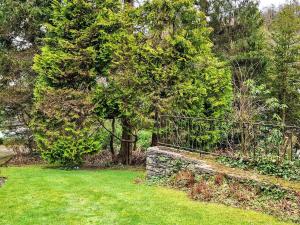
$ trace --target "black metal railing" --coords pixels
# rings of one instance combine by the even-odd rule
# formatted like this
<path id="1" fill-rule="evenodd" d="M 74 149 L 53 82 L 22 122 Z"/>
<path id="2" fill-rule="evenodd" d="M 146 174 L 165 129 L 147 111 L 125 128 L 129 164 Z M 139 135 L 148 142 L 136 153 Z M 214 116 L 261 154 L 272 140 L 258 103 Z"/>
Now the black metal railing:
<path id="1" fill-rule="evenodd" d="M 253 158 L 266 156 L 275 158 L 279 160 L 281 159 L 294 160 L 300 158 L 300 127 L 279 125 L 264 123 L 248 123 L 236 120 L 215 120 L 198 118 L 181 116 L 160 115 L 158 123 L 158 144 L 161 145 L 183 149 L 190 151 L 220 155 L 225 153 L 234 156 L 240 155 L 240 156 Z"/>

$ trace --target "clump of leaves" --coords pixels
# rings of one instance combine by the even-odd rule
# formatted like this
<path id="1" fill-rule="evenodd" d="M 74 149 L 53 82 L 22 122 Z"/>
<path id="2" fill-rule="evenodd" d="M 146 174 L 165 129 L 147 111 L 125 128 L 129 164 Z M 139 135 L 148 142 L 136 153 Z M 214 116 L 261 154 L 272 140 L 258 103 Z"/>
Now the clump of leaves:
<path id="1" fill-rule="evenodd" d="M 213 194 L 212 189 L 204 179 L 199 182 L 193 185 L 193 187 L 191 189 L 190 194 L 191 198 L 200 200 L 209 201 L 213 198 Z"/>
<path id="2" fill-rule="evenodd" d="M 145 178 L 143 177 L 138 177 L 134 179 L 133 183 L 136 184 L 143 184 L 145 182 Z"/>
<path id="3" fill-rule="evenodd" d="M 186 188 L 192 187 L 196 182 L 195 176 L 194 173 L 188 170 L 183 170 L 185 171 L 181 171 L 175 176 L 173 185 L 174 185 L 181 188 L 185 187 Z"/>
<path id="4" fill-rule="evenodd" d="M 232 196 L 233 198 L 239 202 L 246 202 L 252 200 L 250 199 L 254 199 L 257 194 L 255 190 L 249 186 L 246 186 L 241 184 L 237 182 L 234 182 L 229 184 L 229 192 L 228 197 Z"/>
<path id="5" fill-rule="evenodd" d="M 224 183 L 224 178 L 225 178 L 223 174 L 219 174 L 215 176 L 215 182 L 214 180 L 215 185 L 220 186 Z"/>

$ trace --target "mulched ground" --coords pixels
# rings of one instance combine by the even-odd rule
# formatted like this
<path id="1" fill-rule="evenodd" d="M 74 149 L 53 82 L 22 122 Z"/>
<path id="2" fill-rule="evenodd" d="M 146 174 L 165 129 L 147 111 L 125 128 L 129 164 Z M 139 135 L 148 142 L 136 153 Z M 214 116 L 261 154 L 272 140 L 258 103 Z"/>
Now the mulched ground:
<path id="1" fill-rule="evenodd" d="M 97 154 L 86 156 L 84 159 L 84 163 L 81 167 L 88 168 L 105 168 L 118 164 L 117 159 L 113 161 L 110 151 L 104 150 Z M 32 165 L 45 164 L 45 163 L 38 154 L 18 154 L 14 156 L 9 160 L 8 165 L 17 166 Z M 145 165 L 146 159 L 146 157 L 145 152 L 140 151 L 137 151 L 133 152 L 132 157 L 131 164 L 137 166 L 141 166 Z"/>
<path id="2" fill-rule="evenodd" d="M 111 155 L 110 151 L 104 150 L 97 154 L 91 155 L 89 155 L 84 158 L 84 162 L 83 167 L 88 168 L 105 168 L 118 164 L 118 159 L 113 159 L 112 155 Z M 141 166 L 145 165 L 146 161 L 146 153 L 143 151 L 134 151 L 133 153 L 132 151 L 131 165 L 137 166 Z"/>
<path id="3" fill-rule="evenodd" d="M 8 163 L 8 165 L 18 166 L 29 165 L 34 165 L 43 164 L 44 162 L 39 155 L 34 155 L 22 154 L 18 154 L 20 155 L 15 155 Z"/>

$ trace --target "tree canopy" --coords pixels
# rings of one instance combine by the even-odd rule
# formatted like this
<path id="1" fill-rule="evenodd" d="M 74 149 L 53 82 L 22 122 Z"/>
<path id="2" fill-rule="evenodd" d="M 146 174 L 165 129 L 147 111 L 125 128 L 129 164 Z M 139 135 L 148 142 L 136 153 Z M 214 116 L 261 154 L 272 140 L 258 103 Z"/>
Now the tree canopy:
<path id="1" fill-rule="evenodd" d="M 18 1 L 12 0 L 4 0 L 0 5 L 0 115 L 4 121 L 24 123 L 33 132 L 37 146 L 45 159 L 69 166 L 79 165 L 86 154 L 98 152 L 103 146 L 103 140 L 109 136 L 111 153 L 115 154 L 115 139 L 120 145 L 118 161 L 129 164 L 132 151 L 136 150 L 140 131 L 147 130 L 152 134 L 152 145 L 157 144 L 157 123 L 159 116 L 165 114 L 198 117 L 204 120 L 237 120 L 251 124 L 261 121 L 279 122 L 283 124 L 299 124 L 300 119 L 299 64 L 299 5 L 297 1 L 262 13 L 259 9 L 257 1 L 251 0 L 146 0 L 139 4 L 133 1 L 91 0 L 53 0 L 49 1 L 31 0 Z M 201 134 L 200 141 L 207 145 L 217 142 L 225 128 L 221 124 L 214 126 L 213 131 Z M 103 131 L 109 132 L 107 136 L 103 137 Z M 209 123 L 200 125 L 208 127 Z"/>

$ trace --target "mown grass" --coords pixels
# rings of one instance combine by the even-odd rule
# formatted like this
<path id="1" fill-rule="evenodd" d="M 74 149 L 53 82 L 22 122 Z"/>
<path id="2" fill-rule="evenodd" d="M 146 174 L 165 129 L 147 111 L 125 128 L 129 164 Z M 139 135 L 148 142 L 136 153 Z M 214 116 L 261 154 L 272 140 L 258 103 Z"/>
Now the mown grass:
<path id="1" fill-rule="evenodd" d="M 6 184 L 0 189 L 0 224 L 7 225 L 29 224 L 48 225 L 98 224 L 111 225 L 201 225 L 219 225 L 226 224 L 235 225 L 276 224 L 280 225 L 292 223 L 281 222 L 270 216 L 251 211 L 242 210 L 221 205 L 203 203 L 189 200 L 185 193 L 167 188 L 150 186 L 146 184 L 134 184 L 135 177 L 143 176 L 143 172 L 130 169 L 122 170 L 90 170 L 68 171 L 37 166 L 19 167 L 1 168 L 2 174 L 8 177 Z"/>

